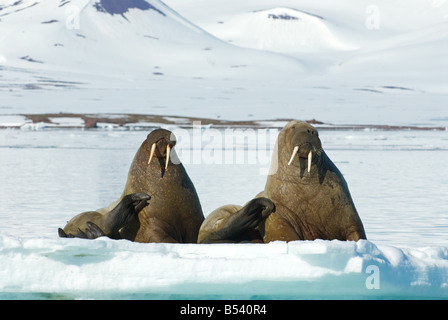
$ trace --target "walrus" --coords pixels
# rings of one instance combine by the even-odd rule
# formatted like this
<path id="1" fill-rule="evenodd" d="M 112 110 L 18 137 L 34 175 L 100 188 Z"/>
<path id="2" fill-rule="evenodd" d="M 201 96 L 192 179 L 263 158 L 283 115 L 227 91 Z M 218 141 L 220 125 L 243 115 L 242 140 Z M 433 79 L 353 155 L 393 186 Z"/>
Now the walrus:
<path id="1" fill-rule="evenodd" d="M 271 214 L 259 226 L 260 232 L 265 243 L 277 240 L 285 241 L 322 239 L 354 240 L 366 239 L 364 228 L 353 201 L 347 184 L 342 174 L 324 151 L 317 130 L 310 124 L 299 121 L 290 121 L 279 133 L 274 150 L 271 165 L 271 171 L 267 178 L 265 189 L 257 196 L 269 198 L 276 206 L 276 211 Z"/>
<path id="2" fill-rule="evenodd" d="M 132 162 L 129 170 L 126 184 L 121 197 L 107 208 L 96 210 L 104 216 L 103 221 L 109 219 L 111 225 L 120 226 L 117 237 L 123 239 L 144 243 L 155 242 L 184 243 L 196 243 L 200 226 L 204 219 L 201 205 L 194 186 L 184 167 L 180 162 L 174 149 L 176 142 L 175 136 L 170 131 L 163 129 L 156 129 L 149 134 L 138 150 Z M 109 217 L 114 207 L 130 194 L 145 194 L 151 197 L 150 204 L 142 207 L 135 219 L 127 219 L 124 224 L 115 220 L 123 216 L 117 214 L 116 219 Z M 83 232 L 87 232 L 94 235 L 101 234 L 105 224 L 100 225 L 94 221 L 82 219 Z M 86 220 L 92 222 L 86 227 Z"/>
<path id="3" fill-rule="evenodd" d="M 198 239 L 198 243 L 232 243 L 245 242 L 262 243 L 263 240 L 258 230 L 258 226 L 263 220 L 267 218 L 270 213 L 275 211 L 275 206 L 269 199 L 263 198 L 257 198 L 248 202 L 244 207 L 237 205 L 226 205 L 218 208 L 209 214 L 205 219 L 200 228 Z"/>

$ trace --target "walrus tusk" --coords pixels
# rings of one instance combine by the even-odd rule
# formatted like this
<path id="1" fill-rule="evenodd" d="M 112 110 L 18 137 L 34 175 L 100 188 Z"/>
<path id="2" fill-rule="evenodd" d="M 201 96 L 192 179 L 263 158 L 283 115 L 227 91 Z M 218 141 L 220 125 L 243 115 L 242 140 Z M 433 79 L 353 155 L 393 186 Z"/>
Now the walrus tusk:
<path id="1" fill-rule="evenodd" d="M 288 161 L 288 166 L 292 163 L 293 159 L 297 153 L 299 148 L 299 146 L 295 146 L 293 150 L 293 152 L 289 162 Z"/>
<path id="2" fill-rule="evenodd" d="M 156 143 L 153 143 L 151 148 L 150 155 L 148 162 L 148 166 L 149 165 L 151 161 L 155 151 L 156 145 Z"/>
<path id="3" fill-rule="evenodd" d="M 167 169 L 169 161 L 170 153 L 170 149 L 171 149 L 169 145 L 167 145 L 166 152 L 166 157 L 165 170 Z"/>
<path id="4" fill-rule="evenodd" d="M 308 155 L 308 172 L 310 172 L 312 159 L 312 151 L 310 151 Z"/>

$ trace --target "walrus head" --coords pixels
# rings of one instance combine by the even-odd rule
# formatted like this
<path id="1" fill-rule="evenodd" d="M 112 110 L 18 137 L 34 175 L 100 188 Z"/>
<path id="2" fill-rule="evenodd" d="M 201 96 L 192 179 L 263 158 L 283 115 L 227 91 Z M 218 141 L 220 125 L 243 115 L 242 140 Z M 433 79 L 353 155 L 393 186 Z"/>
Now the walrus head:
<path id="1" fill-rule="evenodd" d="M 307 123 L 298 121 L 292 121 L 284 128 L 285 132 L 285 143 L 286 151 L 289 152 L 289 159 L 288 166 L 292 164 L 298 157 L 300 163 L 305 163 L 307 160 L 307 171 L 310 172 L 313 161 L 313 157 L 315 158 L 320 156 L 322 152 L 322 147 L 317 130 L 311 125 Z"/>
<path id="2" fill-rule="evenodd" d="M 170 157 L 170 153 L 171 149 L 176 145 L 176 139 L 173 133 L 168 130 L 164 129 L 157 129 L 148 134 L 146 141 L 147 145 L 150 150 L 148 162 L 148 165 L 150 165 L 151 161 L 154 156 L 158 158 L 165 158 L 165 171 L 167 168 L 169 163 Z"/>

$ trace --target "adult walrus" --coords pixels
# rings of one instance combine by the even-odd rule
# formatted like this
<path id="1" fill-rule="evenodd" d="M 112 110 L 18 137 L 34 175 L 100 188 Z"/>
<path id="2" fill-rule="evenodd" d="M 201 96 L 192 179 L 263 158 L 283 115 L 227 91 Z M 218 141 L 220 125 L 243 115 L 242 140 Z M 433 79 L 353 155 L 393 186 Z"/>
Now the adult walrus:
<path id="1" fill-rule="evenodd" d="M 199 199 L 193 184 L 184 167 L 180 162 L 174 149 L 176 142 L 174 135 L 170 131 L 163 129 L 156 129 L 150 133 L 140 147 L 135 156 L 129 170 L 126 186 L 119 200 L 108 207 L 97 211 L 104 215 L 106 220 L 114 207 L 130 194 L 145 194 L 151 197 L 150 204 L 139 211 L 136 219 L 128 219 L 124 225 L 120 223 L 119 238 L 139 242 L 146 242 L 196 243 L 199 230 L 204 218 Z M 101 234 L 102 227 L 95 223 L 100 230 L 91 224 L 87 227 L 85 218 L 82 222 L 83 233 L 88 227 L 94 234 Z M 118 225 L 118 223 L 112 219 L 111 225 Z"/>
<path id="2" fill-rule="evenodd" d="M 259 226 L 264 242 L 279 240 L 286 241 L 324 239 L 353 240 L 366 239 L 364 228 L 351 197 L 346 181 L 340 172 L 324 151 L 316 129 L 308 123 L 297 121 L 290 121 L 279 133 L 272 158 L 271 167 L 272 171 L 268 177 L 264 190 L 258 195 L 271 199 L 275 204 L 276 210 Z"/>

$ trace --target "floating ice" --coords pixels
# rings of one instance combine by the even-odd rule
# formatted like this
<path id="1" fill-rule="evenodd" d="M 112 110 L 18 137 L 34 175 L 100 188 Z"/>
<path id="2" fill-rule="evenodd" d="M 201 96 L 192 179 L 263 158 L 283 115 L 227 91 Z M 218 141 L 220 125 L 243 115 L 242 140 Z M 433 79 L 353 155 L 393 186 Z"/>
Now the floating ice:
<path id="1" fill-rule="evenodd" d="M 270 299 L 369 298 L 446 298 L 448 294 L 448 248 L 440 247 L 405 249 L 388 246 L 377 246 L 369 241 L 350 242 L 334 241 L 275 242 L 267 244 L 142 244 L 121 240 L 117 241 L 101 238 L 95 240 L 34 238 L 24 240 L 3 235 L 0 239 L 0 298 L 43 297 L 76 298 L 209 298 L 243 299 L 266 298 Z"/>

